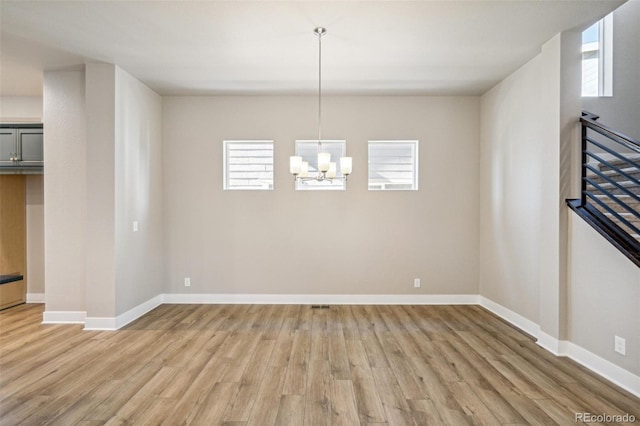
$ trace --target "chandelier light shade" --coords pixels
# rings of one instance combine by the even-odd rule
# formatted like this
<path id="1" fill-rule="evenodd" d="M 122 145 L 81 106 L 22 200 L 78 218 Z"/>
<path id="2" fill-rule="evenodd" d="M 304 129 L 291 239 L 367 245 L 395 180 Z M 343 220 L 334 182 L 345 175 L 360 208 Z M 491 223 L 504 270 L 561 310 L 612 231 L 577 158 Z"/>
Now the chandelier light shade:
<path id="1" fill-rule="evenodd" d="M 340 157 L 340 171 L 343 176 L 337 177 L 337 163 L 331 161 L 331 153 L 323 151 L 321 132 L 322 114 L 322 47 L 321 40 L 323 35 L 326 34 L 326 29 L 322 27 L 316 27 L 314 32 L 318 38 L 318 50 L 319 54 L 318 69 L 318 119 L 317 160 L 318 170 L 316 176 L 309 176 L 309 164 L 300 156 L 290 156 L 290 172 L 296 180 L 308 181 L 311 180 L 321 181 L 339 179 L 346 180 L 348 176 L 352 171 L 352 157 Z"/>
<path id="2" fill-rule="evenodd" d="M 303 160 L 302 157 L 298 156 L 291 156 L 290 159 L 290 173 L 294 175 L 295 176 L 300 174 L 301 173 Z"/>
<path id="3" fill-rule="evenodd" d="M 329 170 L 331 162 L 331 157 L 330 153 L 324 152 L 318 152 L 318 170 L 322 172 L 326 172 Z"/>
<path id="4" fill-rule="evenodd" d="M 342 157 L 340 160 L 340 168 L 343 175 L 348 176 L 352 171 L 352 158 L 350 157 Z"/>

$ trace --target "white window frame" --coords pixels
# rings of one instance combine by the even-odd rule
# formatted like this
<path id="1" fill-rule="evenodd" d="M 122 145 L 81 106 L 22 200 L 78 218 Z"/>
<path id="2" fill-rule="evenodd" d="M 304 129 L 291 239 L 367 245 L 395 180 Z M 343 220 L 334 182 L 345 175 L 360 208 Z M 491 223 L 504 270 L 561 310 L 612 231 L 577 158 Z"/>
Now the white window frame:
<path id="1" fill-rule="evenodd" d="M 322 140 L 323 148 L 324 152 L 331 151 L 331 161 L 337 163 L 336 179 L 331 181 L 327 180 L 323 181 L 307 180 L 296 179 L 295 190 L 303 191 L 312 190 L 331 191 L 333 190 L 342 191 L 346 190 L 346 181 L 341 177 L 343 176 L 340 170 L 340 157 L 346 156 L 346 140 Z M 318 140 L 295 140 L 295 153 L 309 163 L 309 176 L 312 177 L 317 174 L 317 150 Z M 300 152 L 304 144 L 307 152 Z M 313 147 L 313 150 L 307 149 Z M 312 155 L 309 151 L 313 151 Z"/>
<path id="2" fill-rule="evenodd" d="M 418 191 L 419 173 L 419 140 L 370 140 L 368 143 L 368 191 Z M 377 166 L 372 162 L 371 147 L 378 145 L 385 145 L 390 146 L 394 144 L 410 145 L 412 149 L 412 171 L 411 188 L 399 187 L 399 185 L 407 185 L 407 183 L 393 182 L 388 182 L 372 181 L 371 176 L 372 170 L 372 166 Z"/>
<path id="3" fill-rule="evenodd" d="M 273 140 L 225 140 L 223 143 L 223 190 L 254 190 L 261 191 L 274 189 L 274 183 L 275 179 L 274 154 L 275 148 Z M 240 145 L 243 144 L 249 145 L 254 144 L 271 144 L 271 163 L 263 163 L 249 164 L 253 166 L 264 166 L 266 172 L 271 172 L 271 181 L 266 183 L 264 186 L 252 186 L 232 185 L 230 182 L 230 173 L 232 173 L 229 154 L 229 148 L 235 145 Z M 244 157 L 249 159 L 254 157 Z M 253 170 L 257 172 L 261 170 Z"/>
<path id="4" fill-rule="evenodd" d="M 585 94 L 584 77 L 585 58 L 582 59 L 582 97 L 609 97 L 613 96 L 613 12 L 597 22 L 598 26 L 598 42 L 582 43 L 582 54 L 591 51 L 597 51 L 597 62 L 598 84 L 597 94 Z"/>

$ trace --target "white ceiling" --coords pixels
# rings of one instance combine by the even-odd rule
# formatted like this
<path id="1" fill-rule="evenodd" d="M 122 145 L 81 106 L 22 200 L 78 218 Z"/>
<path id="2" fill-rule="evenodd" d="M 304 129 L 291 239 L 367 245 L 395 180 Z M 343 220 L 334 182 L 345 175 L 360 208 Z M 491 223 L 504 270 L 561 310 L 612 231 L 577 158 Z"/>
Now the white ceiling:
<path id="1" fill-rule="evenodd" d="M 36 95 L 42 94 L 42 71 L 97 61 L 115 63 L 161 94 L 217 94 L 310 93 L 317 89 L 317 38 L 312 34 L 315 26 L 326 26 L 327 34 L 323 39 L 323 85 L 327 92 L 375 94 L 481 94 L 536 54 L 542 44 L 560 31 L 585 26 L 600 18 L 623 2 L 618 0 L 504 1 L 284 1 L 2 1 L 0 5 L 0 94 L 5 96 Z"/>

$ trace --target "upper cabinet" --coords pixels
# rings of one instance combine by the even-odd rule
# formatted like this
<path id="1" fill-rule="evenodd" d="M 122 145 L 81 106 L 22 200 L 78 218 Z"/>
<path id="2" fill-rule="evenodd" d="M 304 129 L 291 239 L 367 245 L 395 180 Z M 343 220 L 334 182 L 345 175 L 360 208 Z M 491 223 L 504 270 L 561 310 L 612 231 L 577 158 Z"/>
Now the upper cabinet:
<path id="1" fill-rule="evenodd" d="M 0 173 L 22 173 L 43 174 L 43 124 L 32 124 L 20 123 L 18 124 L 0 124 Z"/>

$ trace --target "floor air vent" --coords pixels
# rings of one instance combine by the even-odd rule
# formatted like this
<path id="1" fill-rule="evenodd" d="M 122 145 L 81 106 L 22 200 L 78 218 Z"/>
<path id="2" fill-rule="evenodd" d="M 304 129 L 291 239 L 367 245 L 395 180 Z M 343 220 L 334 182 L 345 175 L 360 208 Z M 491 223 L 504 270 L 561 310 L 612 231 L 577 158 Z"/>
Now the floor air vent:
<path id="1" fill-rule="evenodd" d="M 331 307 L 328 305 L 311 305 L 311 309 L 328 309 Z"/>

